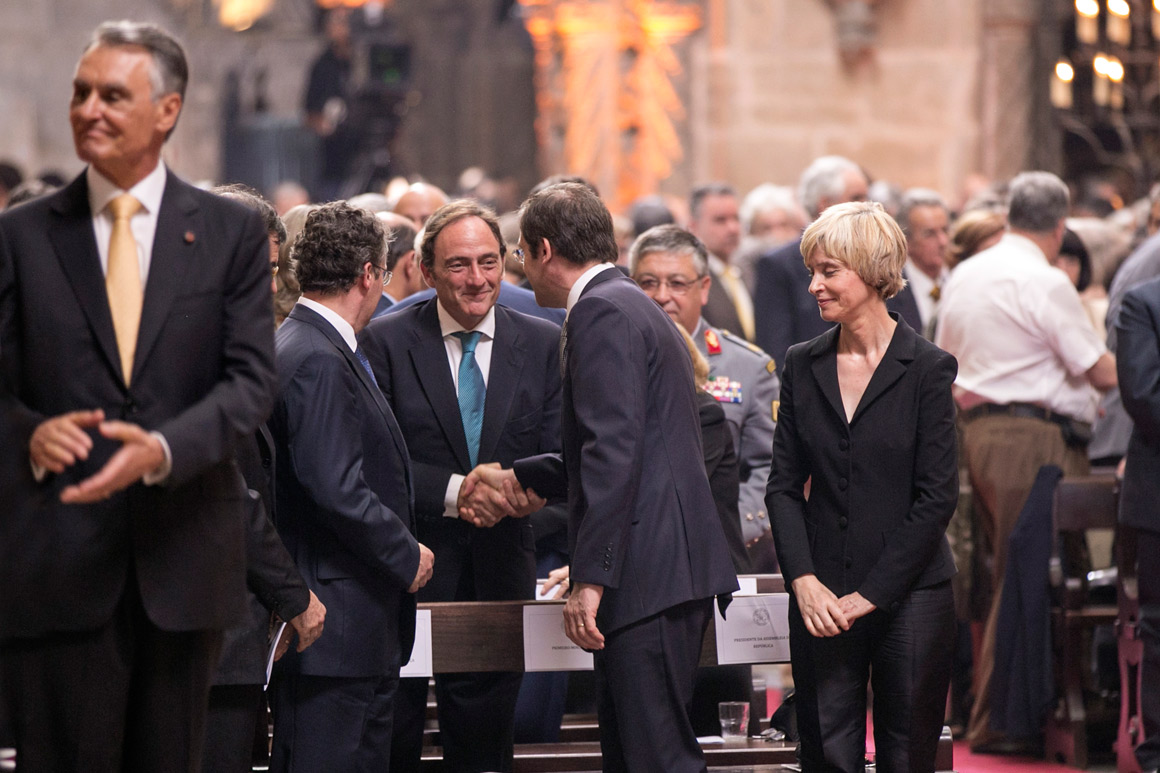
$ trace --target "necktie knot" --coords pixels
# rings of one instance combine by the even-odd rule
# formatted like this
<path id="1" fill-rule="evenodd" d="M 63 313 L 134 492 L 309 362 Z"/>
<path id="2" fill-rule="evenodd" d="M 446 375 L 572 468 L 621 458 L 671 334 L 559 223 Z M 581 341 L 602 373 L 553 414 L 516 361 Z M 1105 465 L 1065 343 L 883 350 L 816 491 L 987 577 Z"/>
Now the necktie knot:
<path id="1" fill-rule="evenodd" d="M 130 194 L 126 193 L 117 196 L 109 202 L 108 208 L 114 219 L 114 221 L 128 219 L 137 213 L 142 207 L 141 202 Z"/>
<path id="2" fill-rule="evenodd" d="M 474 331 L 470 332 L 464 331 L 460 331 L 451 334 L 460 340 L 464 354 L 473 354 L 482 335 L 480 331 Z"/>

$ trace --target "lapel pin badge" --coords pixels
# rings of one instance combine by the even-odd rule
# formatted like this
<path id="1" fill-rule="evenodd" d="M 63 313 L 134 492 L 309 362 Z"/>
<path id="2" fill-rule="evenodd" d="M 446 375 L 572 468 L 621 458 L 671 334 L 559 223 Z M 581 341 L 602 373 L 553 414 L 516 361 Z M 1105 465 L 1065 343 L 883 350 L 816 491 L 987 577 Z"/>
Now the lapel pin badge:
<path id="1" fill-rule="evenodd" d="M 195 235 L 193 231 L 186 231 L 184 235 L 184 242 L 187 244 L 193 244 L 195 240 Z"/>

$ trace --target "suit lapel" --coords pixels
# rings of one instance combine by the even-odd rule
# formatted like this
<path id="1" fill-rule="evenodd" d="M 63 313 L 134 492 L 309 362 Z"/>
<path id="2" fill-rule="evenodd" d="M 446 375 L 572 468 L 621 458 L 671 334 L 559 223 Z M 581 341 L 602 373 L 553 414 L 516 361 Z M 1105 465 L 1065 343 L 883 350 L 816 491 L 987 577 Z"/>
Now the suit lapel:
<path id="1" fill-rule="evenodd" d="M 495 457 L 495 450 L 510 413 L 511 405 L 522 374 L 525 359 L 523 345 L 518 329 L 508 314 L 501 307 L 496 307 L 496 332 L 491 351 L 491 362 L 487 387 L 484 418 L 480 437 L 479 461 Z"/>
<path id="2" fill-rule="evenodd" d="M 185 275 L 197 260 L 200 247 L 197 239 L 201 223 L 197 203 L 186 184 L 168 171 L 166 184 L 158 216 L 147 283 L 145 289 L 141 320 L 133 368 L 134 381 L 141 371 L 163 327 L 178 291 L 185 282 Z"/>
<path id="3" fill-rule="evenodd" d="M 95 241 L 86 180 L 83 173 L 70 184 L 52 206 L 55 223 L 49 234 L 58 259 L 109 366 L 115 374 L 121 375 L 120 359 L 101 268 L 98 248 Z"/>
<path id="4" fill-rule="evenodd" d="M 831 407 L 845 424 L 846 416 L 841 396 L 837 375 L 836 362 L 837 340 L 839 327 L 835 327 L 814 341 L 810 349 L 810 353 L 813 358 L 811 366 L 814 377 Z"/>
<path id="5" fill-rule="evenodd" d="M 871 377 L 854 413 L 851 424 L 857 421 L 877 398 L 906 373 L 908 363 L 913 360 L 917 334 L 896 311 L 892 316 L 896 319 L 897 325 L 888 348 Z"/>
<path id="6" fill-rule="evenodd" d="M 420 324 L 415 331 L 415 340 L 409 351 L 413 366 L 429 403 L 435 410 L 437 419 L 454 452 L 461 469 L 470 469 L 470 459 L 460 413 L 458 399 L 450 372 L 445 346 L 441 332 L 435 299 L 430 299 L 420 316 Z M 483 444 L 481 439 L 481 453 Z"/>

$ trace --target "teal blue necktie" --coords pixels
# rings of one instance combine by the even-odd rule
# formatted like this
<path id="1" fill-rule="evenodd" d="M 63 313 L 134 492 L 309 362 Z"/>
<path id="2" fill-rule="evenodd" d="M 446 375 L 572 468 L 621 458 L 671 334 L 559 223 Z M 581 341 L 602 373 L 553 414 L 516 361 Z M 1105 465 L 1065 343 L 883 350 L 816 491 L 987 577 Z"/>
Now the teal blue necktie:
<path id="1" fill-rule="evenodd" d="M 478 464 L 478 460 L 481 430 L 483 421 L 486 389 L 482 373 L 476 361 L 475 351 L 481 336 L 481 332 L 466 332 L 460 331 L 452 334 L 461 341 L 463 351 L 458 373 L 458 401 L 469 454 L 470 463 L 473 468 Z"/>

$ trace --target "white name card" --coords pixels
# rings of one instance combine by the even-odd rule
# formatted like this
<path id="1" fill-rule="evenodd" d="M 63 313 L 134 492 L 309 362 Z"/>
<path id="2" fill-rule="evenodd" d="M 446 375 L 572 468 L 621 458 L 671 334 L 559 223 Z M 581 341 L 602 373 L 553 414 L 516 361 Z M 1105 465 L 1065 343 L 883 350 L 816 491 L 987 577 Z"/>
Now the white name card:
<path id="1" fill-rule="evenodd" d="M 400 677 L 432 677 L 433 671 L 431 609 L 416 610 L 416 628 L 415 641 L 410 660 L 400 670 Z"/>
<path id="2" fill-rule="evenodd" d="M 717 653 L 717 663 L 722 664 L 789 662 L 790 658 L 788 616 L 789 595 L 785 593 L 735 597 L 727 610 L 727 619 L 722 617 L 718 608 L 714 604 Z"/>
<path id="3" fill-rule="evenodd" d="M 531 604 L 523 606 L 523 637 L 525 660 L 525 672 L 548 671 L 593 670 L 593 656 L 573 643 L 564 633 L 563 604 Z"/>

